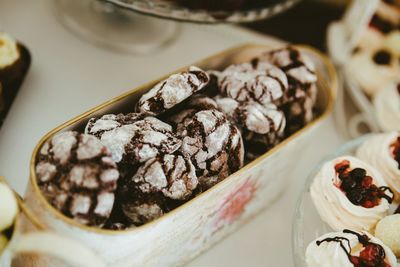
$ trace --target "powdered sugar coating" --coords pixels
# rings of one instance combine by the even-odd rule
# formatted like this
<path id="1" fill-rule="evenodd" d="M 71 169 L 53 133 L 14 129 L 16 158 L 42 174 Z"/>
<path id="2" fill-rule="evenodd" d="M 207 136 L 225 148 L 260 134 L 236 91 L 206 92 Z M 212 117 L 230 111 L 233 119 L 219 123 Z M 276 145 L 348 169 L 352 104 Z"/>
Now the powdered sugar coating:
<path id="1" fill-rule="evenodd" d="M 254 101 L 262 105 L 267 105 L 283 97 L 288 88 L 288 82 L 285 74 L 278 68 L 267 62 L 254 60 L 252 63 L 243 63 L 230 66 L 218 75 L 218 81 L 220 92 L 225 96 L 227 96 L 240 102 Z"/>
<path id="2" fill-rule="evenodd" d="M 165 156 L 151 159 L 144 163 L 144 165 L 140 167 L 132 179 L 137 185 L 140 190 L 145 193 L 162 192 L 168 198 L 181 200 L 186 198 L 191 195 L 193 191 L 198 185 L 198 180 L 195 172 L 195 168 L 190 160 L 180 155 L 163 155 Z"/>
<path id="3" fill-rule="evenodd" d="M 282 111 L 278 110 L 277 106 L 271 103 L 265 107 L 256 102 L 244 102 L 240 103 L 230 98 L 225 98 L 217 97 L 216 101 L 220 110 L 221 110 L 242 129 L 243 136 L 246 140 L 250 138 L 254 135 L 250 133 L 262 134 L 261 135 L 267 134 L 272 137 L 274 135 L 277 139 L 283 136 L 286 123 L 285 117 Z"/>
<path id="4" fill-rule="evenodd" d="M 268 61 L 276 65 L 284 71 L 288 77 L 289 89 L 283 100 L 278 103 L 284 111 L 287 118 L 288 125 L 287 129 L 289 133 L 296 131 L 302 127 L 313 119 L 313 107 L 314 107 L 317 95 L 317 77 L 314 64 L 309 57 L 294 47 L 290 46 L 270 51 L 262 55 L 258 60 Z"/>
<path id="5" fill-rule="evenodd" d="M 66 215 L 83 224 L 97 226 L 102 226 L 106 221 L 110 215 L 114 204 L 115 192 L 119 175 L 116 164 L 111 158 L 108 150 L 96 137 L 89 135 L 81 134 L 71 131 L 59 133 L 44 144 L 39 154 L 36 167 L 36 173 L 38 184 L 47 200 L 56 208 Z"/>
<path id="6" fill-rule="evenodd" d="M 315 66 L 309 57 L 299 51 L 299 50 L 293 47 L 290 46 L 270 51 L 261 56 L 260 60 L 266 60 L 277 66 L 283 70 L 288 76 L 294 79 L 304 85 L 314 83 L 317 81 L 317 77 L 315 73 Z"/>
<path id="7" fill-rule="evenodd" d="M 144 118 L 144 115 L 139 113 L 129 113 L 127 114 L 106 114 L 99 118 L 91 118 L 88 122 L 85 128 L 85 133 L 88 134 L 94 135 L 99 138 L 100 138 L 103 133 L 128 124 L 132 124 Z"/>
<path id="8" fill-rule="evenodd" d="M 180 147 L 181 142 L 175 135 L 170 125 L 154 117 L 146 117 L 132 123 L 124 124 L 126 122 L 117 121 L 110 118 L 106 128 L 100 128 L 98 124 L 94 123 L 92 128 L 86 127 L 88 133 L 98 136 L 103 144 L 111 151 L 113 159 L 117 162 L 122 162 L 132 164 L 136 164 L 147 160 L 156 156 L 161 153 L 172 153 Z M 111 129 L 109 126 L 115 121 L 116 128 Z M 97 131 L 92 130 L 97 128 Z"/>
<path id="9" fill-rule="evenodd" d="M 142 203 L 138 202 L 138 203 L 134 202 L 136 203 L 127 203 L 123 204 L 123 209 L 124 213 L 129 219 L 134 224 L 139 226 L 154 220 L 162 216 L 164 213 L 163 209 L 156 203 L 145 203 L 147 202 Z"/>
<path id="10" fill-rule="evenodd" d="M 194 114 L 192 118 L 184 121 L 180 134 L 183 138 L 180 150 L 184 156 L 189 157 L 196 168 L 201 185 L 207 188 L 227 177 L 231 173 L 235 171 L 242 166 L 243 160 L 243 143 L 239 132 L 229 121 L 222 112 L 214 109 L 202 110 Z"/>
<path id="11" fill-rule="evenodd" d="M 210 79 L 209 75 L 204 71 L 199 68 L 191 66 L 188 71 L 172 75 L 170 77 L 154 86 L 153 88 L 141 97 L 138 103 L 138 110 L 142 113 L 150 115 L 157 115 L 169 109 L 191 96 L 191 95 L 205 87 L 208 83 Z"/>
<path id="12" fill-rule="evenodd" d="M 177 133 L 183 131 L 184 123 L 186 120 L 190 120 L 198 111 L 212 109 L 216 109 L 219 107 L 218 106 L 214 99 L 211 98 L 207 96 L 200 94 L 196 94 L 189 98 L 185 105 L 184 104 L 185 109 L 174 115 L 167 120 L 177 129 Z"/>

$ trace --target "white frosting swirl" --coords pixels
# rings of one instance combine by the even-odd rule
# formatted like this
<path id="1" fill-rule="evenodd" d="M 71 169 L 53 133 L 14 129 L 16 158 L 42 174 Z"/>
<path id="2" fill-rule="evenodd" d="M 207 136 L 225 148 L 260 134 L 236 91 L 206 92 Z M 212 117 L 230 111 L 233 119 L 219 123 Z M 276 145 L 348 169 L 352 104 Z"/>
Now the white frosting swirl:
<path id="1" fill-rule="evenodd" d="M 400 170 L 397 161 L 394 159 L 392 150 L 391 145 L 395 142 L 399 135 L 397 132 L 390 132 L 392 133 L 387 133 L 375 135 L 371 137 L 362 144 L 359 148 L 356 153 L 359 158 L 370 164 L 381 172 L 383 178 L 389 186 L 395 195 L 396 200 L 400 200 Z"/>
<path id="2" fill-rule="evenodd" d="M 0 32 L 0 68 L 4 68 L 10 65 L 11 65 L 18 60 L 19 56 L 19 52 L 16 40 L 9 35 L 5 33 Z"/>
<path id="3" fill-rule="evenodd" d="M 316 239 L 309 244 L 306 250 L 306 261 L 309 267 L 353 267 L 354 265 L 350 261 L 346 252 L 341 245 L 341 243 L 352 256 L 358 256 L 364 247 L 362 245 L 355 234 L 339 232 L 331 232 L 333 233 L 328 233 Z M 385 250 L 385 261 L 392 267 L 397 267 L 397 261 L 395 256 L 391 250 L 378 239 L 366 232 L 361 232 L 358 234 L 366 234 L 370 238 L 369 242 L 379 244 Z M 318 246 L 317 242 L 329 238 L 336 238 L 334 237 L 345 238 L 350 242 L 343 240 L 340 242 L 331 241 L 329 242 L 321 242 Z"/>
<path id="4" fill-rule="evenodd" d="M 348 160 L 352 169 L 357 168 L 361 168 L 366 170 L 367 174 L 373 178 L 373 183 L 377 186 L 387 186 L 380 173 L 373 167 L 352 156 L 343 156 L 330 161 L 324 164 L 319 172 L 316 176 L 310 189 L 311 196 L 315 206 L 322 220 L 324 221 L 335 230 L 341 230 L 346 228 L 350 229 L 371 231 L 379 220 L 387 214 L 389 208 L 389 204 L 387 200 L 382 198 L 379 205 L 370 208 L 354 205 L 347 197 L 343 191 L 339 188 L 340 180 L 334 166 L 344 160 Z"/>
<path id="5" fill-rule="evenodd" d="M 376 116 L 379 124 L 382 129 L 386 131 L 400 131 L 400 93 L 398 90 L 397 86 L 400 86 L 396 84 L 392 84 L 386 87 L 379 91 L 375 96 L 373 100 Z"/>

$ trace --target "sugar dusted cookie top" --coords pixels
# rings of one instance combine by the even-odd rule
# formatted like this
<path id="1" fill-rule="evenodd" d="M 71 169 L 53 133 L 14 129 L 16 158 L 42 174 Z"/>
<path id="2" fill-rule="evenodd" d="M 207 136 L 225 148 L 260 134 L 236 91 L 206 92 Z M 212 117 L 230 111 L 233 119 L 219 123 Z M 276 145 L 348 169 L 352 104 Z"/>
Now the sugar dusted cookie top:
<path id="1" fill-rule="evenodd" d="M 56 208 L 64 214 L 85 225 L 102 226 L 106 221 L 110 215 L 114 204 L 115 194 L 119 177 L 119 171 L 108 150 L 96 137 L 71 131 L 67 131 L 58 134 L 54 136 L 43 145 L 38 156 L 38 162 L 36 166 L 36 173 L 39 186 L 47 200 Z"/>
<path id="2" fill-rule="evenodd" d="M 192 66 L 185 72 L 174 74 L 165 80 L 160 82 L 140 98 L 137 107 L 138 111 L 150 115 L 158 115 L 180 103 L 196 92 L 204 88 L 210 80 L 209 75 L 204 71 L 196 67 Z"/>

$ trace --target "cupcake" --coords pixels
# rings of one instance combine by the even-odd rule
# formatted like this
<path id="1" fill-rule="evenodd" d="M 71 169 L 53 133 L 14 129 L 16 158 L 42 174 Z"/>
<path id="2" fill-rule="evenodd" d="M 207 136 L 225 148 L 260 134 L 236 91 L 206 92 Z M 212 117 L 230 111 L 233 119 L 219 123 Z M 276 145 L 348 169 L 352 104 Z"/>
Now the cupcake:
<path id="1" fill-rule="evenodd" d="M 374 167 L 380 171 L 384 180 L 389 186 L 393 192 L 397 201 L 400 200 L 400 135 L 396 132 L 391 132 L 372 136 L 361 145 L 357 151 L 357 156 L 361 159 Z"/>
<path id="2" fill-rule="evenodd" d="M 334 159 L 324 164 L 311 185 L 310 191 L 313 202 L 322 220 L 328 224 L 333 230 L 339 230 L 347 228 L 362 231 L 370 231 L 375 227 L 376 223 L 388 213 L 389 206 L 393 199 L 393 194 L 379 172 L 374 168 L 368 164 L 352 156 L 342 156 Z"/>
<path id="3" fill-rule="evenodd" d="M 397 267 L 397 260 L 391 249 L 384 244 L 380 240 L 366 232 L 359 232 L 345 229 L 341 232 L 336 232 L 328 233 L 316 239 L 309 244 L 306 250 L 306 262 L 309 267 L 318 267 L 322 266 L 327 267 L 342 267 L 365 266 Z"/>

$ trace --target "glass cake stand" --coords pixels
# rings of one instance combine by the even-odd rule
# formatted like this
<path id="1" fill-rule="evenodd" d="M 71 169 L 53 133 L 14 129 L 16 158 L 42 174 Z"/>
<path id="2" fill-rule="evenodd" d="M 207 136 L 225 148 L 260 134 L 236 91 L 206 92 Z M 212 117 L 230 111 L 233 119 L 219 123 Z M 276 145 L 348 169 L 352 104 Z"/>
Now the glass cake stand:
<path id="1" fill-rule="evenodd" d="M 265 19 L 282 12 L 291 7 L 301 0 L 265 0 L 265 6 L 257 8 L 226 11 L 217 11 L 201 9 L 192 9 L 184 7 L 171 1 L 155 0 L 101 0 L 103 1 L 125 9 L 157 17 L 180 21 L 200 23 L 239 23 L 252 22 L 258 20 Z"/>
<path id="2" fill-rule="evenodd" d="M 179 32 L 179 21 L 202 23 L 237 23 L 250 22 L 267 18 L 282 12 L 291 7 L 300 0 L 270 0 L 266 1 L 265 7 L 255 9 L 232 11 L 220 11 L 192 10 L 175 4 L 171 1 L 151 0 L 52 0 L 57 19 L 70 31 L 81 38 L 101 46 L 124 52 L 130 52 L 136 54 L 142 54 L 152 52 L 174 40 Z"/>
<path id="3" fill-rule="evenodd" d="M 91 0 L 51 0 L 57 19 L 72 33 L 80 38 L 105 48 L 120 52 L 127 52 L 135 54 L 147 54 L 171 42 L 178 35 L 179 29 L 178 23 L 171 21 L 167 21 L 140 14 L 124 9 L 118 7 L 105 1 Z"/>

